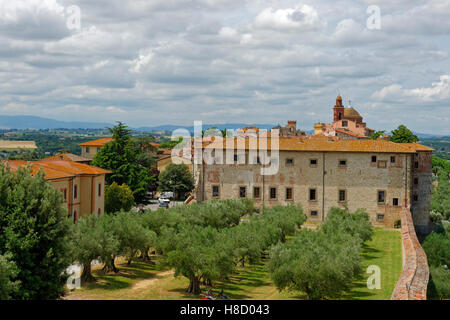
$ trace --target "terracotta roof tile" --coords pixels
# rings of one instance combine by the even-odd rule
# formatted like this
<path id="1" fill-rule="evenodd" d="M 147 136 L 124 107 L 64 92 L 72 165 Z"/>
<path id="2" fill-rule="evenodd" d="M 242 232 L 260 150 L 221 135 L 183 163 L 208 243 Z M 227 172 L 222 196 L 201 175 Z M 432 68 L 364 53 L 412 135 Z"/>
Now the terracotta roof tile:
<path id="1" fill-rule="evenodd" d="M 416 151 L 434 151 L 434 149 L 417 143 L 404 143 L 402 144 Z"/>
<path id="2" fill-rule="evenodd" d="M 94 140 L 86 142 L 79 144 L 81 146 L 102 146 L 114 140 L 115 139 L 109 138 L 102 138 L 100 139 Z"/>
<path id="3" fill-rule="evenodd" d="M 7 161 L 2 161 L 6 164 L 12 169 L 10 170 L 16 171 L 19 167 L 23 166 L 32 165 L 32 174 L 34 175 L 41 169 L 44 171 L 46 179 L 48 180 L 73 177 L 79 175 L 99 175 L 103 174 L 112 173 L 110 171 L 88 165 L 72 161 L 58 160 L 25 161 L 19 160 L 11 160 Z"/>
<path id="4" fill-rule="evenodd" d="M 342 152 L 364 152 L 387 153 L 413 153 L 416 149 L 401 143 L 395 143 L 385 140 L 337 140 L 324 136 L 310 136 L 306 138 L 294 137 L 289 138 L 279 137 L 279 151 L 295 151 Z M 220 147 L 221 143 L 216 141 L 205 148 L 215 148 Z M 249 150 L 249 140 L 248 137 L 245 141 L 245 149 Z M 267 139 L 268 150 L 270 151 L 271 139 Z M 222 146 L 226 147 L 225 141 L 223 141 Z M 234 149 L 236 149 L 236 141 L 233 143 L 235 144 Z M 255 149 L 252 145 L 251 149 Z"/>
<path id="5" fill-rule="evenodd" d="M 362 138 L 361 136 L 352 132 L 340 129 L 335 129 L 335 131 L 346 134 L 352 136 L 360 138 Z"/>
<path id="6" fill-rule="evenodd" d="M 92 160 L 81 156 L 69 153 L 62 153 L 64 154 L 59 154 L 42 159 L 43 160 L 62 160 L 80 162 L 89 162 Z"/>

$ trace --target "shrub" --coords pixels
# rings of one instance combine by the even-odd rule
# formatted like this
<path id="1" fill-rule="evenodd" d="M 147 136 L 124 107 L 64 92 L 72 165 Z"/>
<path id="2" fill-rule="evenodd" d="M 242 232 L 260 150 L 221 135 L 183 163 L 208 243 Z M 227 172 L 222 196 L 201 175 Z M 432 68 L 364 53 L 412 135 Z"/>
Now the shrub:
<path id="1" fill-rule="evenodd" d="M 115 181 L 111 185 L 107 186 L 105 190 L 105 211 L 108 213 L 113 213 L 118 212 L 122 210 L 126 211 L 130 211 L 130 210 L 135 203 L 132 190 L 128 186 L 124 184 L 119 186 Z"/>

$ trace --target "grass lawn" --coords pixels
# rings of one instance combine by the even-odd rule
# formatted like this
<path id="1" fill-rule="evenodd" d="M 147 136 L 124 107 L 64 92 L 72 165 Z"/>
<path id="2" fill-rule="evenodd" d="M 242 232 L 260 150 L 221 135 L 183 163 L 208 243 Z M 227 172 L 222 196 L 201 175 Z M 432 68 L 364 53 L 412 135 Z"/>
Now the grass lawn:
<path id="1" fill-rule="evenodd" d="M 182 276 L 174 278 L 172 270 L 165 269 L 158 262 L 159 257 L 153 257 L 157 264 L 146 263 L 135 261 L 129 266 L 123 261 L 119 260 L 117 264 L 120 270 L 118 274 L 111 273 L 105 274 L 97 268 L 93 272 L 98 282 L 82 286 L 82 289 L 69 292 L 65 299 L 148 299 L 152 300 L 161 299 L 199 299 L 200 297 L 186 294 L 184 290 L 188 287 L 188 280 Z M 401 235 L 399 231 L 376 228 L 373 239 L 366 244 L 363 251 L 363 267 L 365 271 L 369 265 L 378 265 L 381 269 L 381 290 L 369 290 L 366 285 L 366 280 L 369 275 L 364 273 L 355 283 L 355 288 L 342 299 L 389 299 L 397 280 L 400 275 L 402 266 L 401 255 Z M 280 292 L 275 288 L 263 263 L 240 268 L 226 281 L 216 281 L 214 290 L 216 294 L 222 287 L 227 296 L 231 299 L 265 300 L 290 299 L 304 299 L 304 295 L 297 292 Z M 206 287 L 201 289 L 206 292 Z"/>
<path id="2" fill-rule="evenodd" d="M 371 274 L 364 273 L 360 279 L 355 282 L 355 286 L 351 291 L 349 295 L 344 298 L 349 299 L 389 300 L 398 279 L 399 279 L 402 269 L 401 231 L 397 230 L 388 230 L 380 228 L 375 228 L 372 240 L 367 242 L 363 250 L 363 270 L 366 271 L 368 266 L 372 265 L 376 265 L 380 267 L 381 275 L 381 289 L 375 289 L 371 290 L 367 288 L 366 280 Z"/>

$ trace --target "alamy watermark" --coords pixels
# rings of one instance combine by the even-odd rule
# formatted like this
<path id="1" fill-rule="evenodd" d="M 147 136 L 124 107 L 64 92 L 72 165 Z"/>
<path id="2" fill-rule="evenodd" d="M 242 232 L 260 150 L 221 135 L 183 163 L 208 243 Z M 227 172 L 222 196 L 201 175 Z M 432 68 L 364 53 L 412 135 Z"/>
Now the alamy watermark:
<path id="1" fill-rule="evenodd" d="M 226 136 L 219 129 L 210 129 L 203 132 L 202 121 L 194 121 L 194 138 L 189 131 L 185 129 L 178 129 L 173 131 L 171 139 L 177 142 L 181 136 L 182 140 L 172 151 L 172 162 L 176 164 L 181 163 L 199 165 L 203 163 L 210 165 L 233 164 L 240 164 L 257 165 L 261 167 L 260 170 L 261 175 L 274 175 L 278 173 L 279 167 L 279 129 L 272 129 L 269 133 L 268 130 L 248 128 L 245 130 L 232 131 L 234 130 L 226 130 Z"/>
<path id="2" fill-rule="evenodd" d="M 371 274 L 368 278 L 366 284 L 367 284 L 367 288 L 371 290 L 377 289 L 381 289 L 381 270 L 379 266 L 375 265 L 371 265 L 367 268 L 366 273 Z"/>
<path id="3" fill-rule="evenodd" d="M 380 30 L 381 28 L 381 11 L 380 7 L 375 5 L 372 5 L 367 8 L 366 12 L 369 16 L 366 22 L 366 27 L 370 30 Z"/>

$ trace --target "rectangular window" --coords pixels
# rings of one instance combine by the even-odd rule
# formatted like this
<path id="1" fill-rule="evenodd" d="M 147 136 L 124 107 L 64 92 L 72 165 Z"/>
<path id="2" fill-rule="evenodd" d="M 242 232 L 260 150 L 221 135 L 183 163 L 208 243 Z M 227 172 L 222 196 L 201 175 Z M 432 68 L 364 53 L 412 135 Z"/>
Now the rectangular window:
<path id="1" fill-rule="evenodd" d="M 418 178 L 414 178 L 414 184 L 417 185 L 418 185 L 419 181 L 419 179 Z"/>
<path id="2" fill-rule="evenodd" d="M 378 168 L 386 168 L 387 166 L 387 161 L 383 161 L 381 160 L 379 161 L 378 162 Z"/>
<path id="3" fill-rule="evenodd" d="M 239 190 L 239 194 L 240 198 L 245 198 L 246 196 L 246 187 L 240 187 Z"/>
<path id="4" fill-rule="evenodd" d="M 372 156 L 371 161 L 372 163 L 376 163 L 377 161 L 377 156 Z"/>
<path id="5" fill-rule="evenodd" d="M 67 200 L 67 189 L 66 188 L 62 190 L 63 194 L 63 199 L 65 203 Z"/>
<path id="6" fill-rule="evenodd" d="M 97 147 L 97 152 L 101 151 L 100 150 L 100 147 Z"/>
<path id="7" fill-rule="evenodd" d="M 348 127 L 348 121 L 342 121 L 342 126 L 344 127 Z"/>
<path id="8" fill-rule="evenodd" d="M 90 153 L 90 147 L 86 147 L 86 153 Z"/>
<path id="9" fill-rule="evenodd" d="M 293 192 L 292 188 L 286 188 L 286 200 L 292 200 L 293 198 Z"/>
<path id="10" fill-rule="evenodd" d="M 316 189 L 310 189 L 309 192 L 309 199 L 310 201 L 314 201 L 318 200 L 316 198 Z"/>
<path id="11" fill-rule="evenodd" d="M 345 202 L 346 200 L 346 190 L 339 190 L 339 202 Z"/>
<path id="12" fill-rule="evenodd" d="M 393 198 L 393 206 L 398 206 L 399 203 L 399 199 L 397 198 Z"/>
<path id="13" fill-rule="evenodd" d="M 253 190 L 253 197 L 256 199 L 260 199 L 260 187 L 254 187 Z"/>
<path id="14" fill-rule="evenodd" d="M 377 221 L 381 222 L 382 221 L 384 220 L 384 214 L 377 214 Z"/>
<path id="15" fill-rule="evenodd" d="M 396 161 L 396 157 L 395 156 L 391 156 L 390 158 L 390 162 L 393 163 L 397 162 Z"/>
<path id="16" fill-rule="evenodd" d="M 238 160 L 238 155 L 235 154 L 234 157 L 234 162 L 237 162 Z"/>
<path id="17" fill-rule="evenodd" d="M 219 186 L 212 186 L 212 197 L 217 198 L 219 197 Z"/>
<path id="18" fill-rule="evenodd" d="M 291 165 L 295 162 L 294 161 L 293 159 L 286 159 L 286 165 Z"/>
<path id="19" fill-rule="evenodd" d="M 74 187 L 74 199 L 77 199 L 78 189 L 76 184 Z"/>
<path id="20" fill-rule="evenodd" d="M 313 166 L 317 166 L 318 162 L 318 160 L 316 159 L 310 159 L 310 165 Z"/>
<path id="21" fill-rule="evenodd" d="M 347 166 L 347 161 L 345 160 L 339 160 L 339 165 L 340 167 L 344 167 Z"/>
<path id="22" fill-rule="evenodd" d="M 418 195 L 416 193 L 413 197 L 414 201 L 418 201 L 419 199 Z"/>
<path id="23" fill-rule="evenodd" d="M 416 161 L 414 165 L 416 169 L 419 168 L 419 163 Z"/>
<path id="24" fill-rule="evenodd" d="M 311 211 L 310 214 L 312 216 L 317 216 L 318 215 L 318 211 Z"/>
<path id="25" fill-rule="evenodd" d="M 98 184 L 98 195 L 100 198 L 101 194 L 102 184 Z"/>
<path id="26" fill-rule="evenodd" d="M 270 188 L 270 199 L 272 199 L 272 200 L 277 198 L 277 189 L 275 188 Z"/>
<path id="27" fill-rule="evenodd" d="M 380 204 L 384 204 L 385 202 L 385 191 L 378 191 L 378 203 Z"/>

